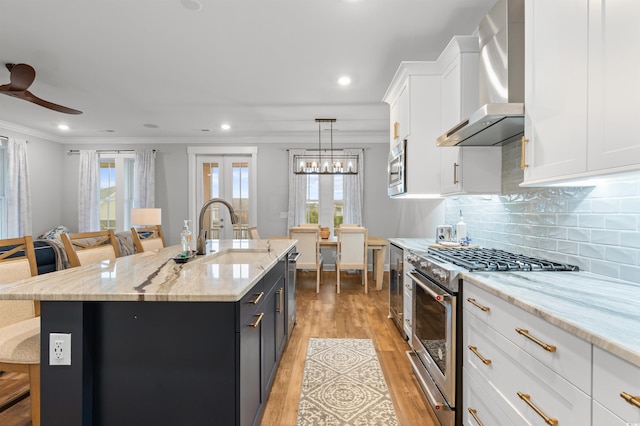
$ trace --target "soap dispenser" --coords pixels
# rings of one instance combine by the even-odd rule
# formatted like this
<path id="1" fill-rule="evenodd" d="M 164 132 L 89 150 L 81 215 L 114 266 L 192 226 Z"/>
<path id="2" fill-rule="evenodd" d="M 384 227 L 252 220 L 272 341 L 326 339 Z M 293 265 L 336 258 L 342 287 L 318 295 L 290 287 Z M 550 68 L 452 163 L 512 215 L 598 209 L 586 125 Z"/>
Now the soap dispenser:
<path id="1" fill-rule="evenodd" d="M 467 238 L 467 228 L 465 223 L 463 219 L 462 211 L 460 209 L 460 214 L 459 221 L 456 225 L 456 238 L 458 242 L 461 242 Z"/>
<path id="2" fill-rule="evenodd" d="M 189 224 L 190 220 L 184 220 L 184 225 L 181 234 L 182 256 L 187 257 L 191 255 L 191 249 L 192 233 L 189 229 Z"/>

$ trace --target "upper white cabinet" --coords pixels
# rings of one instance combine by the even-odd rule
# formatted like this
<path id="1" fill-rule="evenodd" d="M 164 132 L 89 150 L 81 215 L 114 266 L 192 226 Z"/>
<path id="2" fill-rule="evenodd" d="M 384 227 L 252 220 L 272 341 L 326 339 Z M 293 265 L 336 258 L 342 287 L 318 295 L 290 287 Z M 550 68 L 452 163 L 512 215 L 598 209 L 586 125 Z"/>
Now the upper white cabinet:
<path id="1" fill-rule="evenodd" d="M 436 146 L 435 141 L 440 132 L 440 76 L 436 62 L 415 62 L 411 61 L 401 63 L 382 101 L 390 104 L 390 123 L 391 147 L 406 139 L 405 164 L 405 184 L 406 192 L 398 197 L 431 197 L 440 195 L 440 151 Z"/>
<path id="2" fill-rule="evenodd" d="M 559 2 L 552 0 L 538 0 L 525 2 L 525 136 L 529 141 L 523 145 L 524 184 L 540 183 L 586 171 L 587 113 L 587 80 L 588 50 L 587 39 L 588 9 L 587 0 L 571 0 Z"/>
<path id="3" fill-rule="evenodd" d="M 437 59 L 440 70 L 440 91 L 441 134 L 449 130 L 474 111 L 479 108 L 478 69 L 479 44 L 477 36 L 455 36 Z M 501 189 L 501 147 L 441 147 L 441 191 L 443 195 L 470 193 L 499 193 Z"/>
<path id="4" fill-rule="evenodd" d="M 525 2 L 525 136 L 529 141 L 523 143 L 524 186 L 542 185 L 572 179 L 640 169 L 640 141 L 629 129 L 634 122 L 634 103 L 640 96 L 640 59 L 628 53 L 640 44 L 640 30 L 637 25 L 640 14 L 640 3 L 631 1 L 615 2 L 600 0 L 537 0 Z"/>
<path id="5" fill-rule="evenodd" d="M 622 1 L 589 0 L 589 30 L 588 69 L 589 83 L 587 168 L 594 171 L 613 169 L 640 169 L 640 137 L 631 129 L 637 120 L 636 113 L 637 103 L 640 98 L 640 57 L 633 53 L 640 45 L 640 2 L 628 0 Z"/>

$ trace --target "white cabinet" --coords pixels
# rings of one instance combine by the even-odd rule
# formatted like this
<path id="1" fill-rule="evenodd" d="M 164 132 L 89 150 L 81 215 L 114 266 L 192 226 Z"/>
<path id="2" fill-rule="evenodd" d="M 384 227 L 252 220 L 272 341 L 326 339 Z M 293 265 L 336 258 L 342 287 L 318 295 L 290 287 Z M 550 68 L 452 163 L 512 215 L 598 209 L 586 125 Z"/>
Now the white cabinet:
<path id="1" fill-rule="evenodd" d="M 598 347 L 593 348 L 593 394 L 594 424 L 610 425 L 623 424 L 640 424 L 640 366 L 634 365 Z M 595 422 L 596 413 L 600 418 L 613 420 L 605 423 Z M 636 406 L 624 399 L 622 393 L 629 397 L 634 397 Z M 617 418 L 619 423 L 614 422 Z"/>
<path id="2" fill-rule="evenodd" d="M 637 25 L 640 14 L 640 3 L 631 1 L 615 2 L 600 0 L 538 0 L 525 2 L 525 136 L 528 141 L 523 144 L 524 186 L 532 186 L 640 169 L 640 141 L 631 129 L 635 121 L 635 104 L 640 95 L 640 59 L 631 53 L 640 42 L 640 29 Z"/>
<path id="3" fill-rule="evenodd" d="M 463 318 L 463 375 L 472 377 L 481 389 L 475 391 L 474 400 L 463 401 L 463 407 L 477 405 L 501 407 L 507 419 L 505 424 L 544 424 L 544 418 L 557 419 L 559 424 L 582 425 L 591 425 L 591 356 L 591 345 L 555 326 L 465 281 L 464 285 Z"/>
<path id="4" fill-rule="evenodd" d="M 437 59 L 441 70 L 440 81 L 440 90 L 441 134 L 456 126 L 463 119 L 467 117 L 479 107 L 478 70 L 478 38 L 474 36 L 455 36 Z M 501 147 L 441 147 L 441 194 L 446 195 L 469 193 L 499 193 L 501 189 Z"/>
<path id="5" fill-rule="evenodd" d="M 636 135 L 633 126 L 637 121 L 637 103 L 640 96 L 640 57 L 632 53 L 640 44 L 640 1 L 622 1 L 589 0 L 589 30 L 588 69 L 589 83 L 588 116 L 588 137 L 587 166 L 589 171 L 638 169 L 640 162 L 640 137 Z"/>
<path id="6" fill-rule="evenodd" d="M 440 78 L 436 62 L 402 62 L 399 67 L 382 101 L 390 104 L 390 129 L 392 146 L 406 138 L 405 165 L 405 193 L 395 197 L 432 197 L 440 195 L 440 152 L 434 143 L 440 131 Z M 397 135 L 398 139 L 393 138 Z"/>
<path id="7" fill-rule="evenodd" d="M 570 0 L 559 2 L 555 0 L 538 0 L 525 2 L 525 137 L 529 140 L 523 147 L 524 162 L 527 166 L 524 171 L 524 185 L 550 181 L 586 171 L 587 115 L 588 15 L 587 0 Z"/>

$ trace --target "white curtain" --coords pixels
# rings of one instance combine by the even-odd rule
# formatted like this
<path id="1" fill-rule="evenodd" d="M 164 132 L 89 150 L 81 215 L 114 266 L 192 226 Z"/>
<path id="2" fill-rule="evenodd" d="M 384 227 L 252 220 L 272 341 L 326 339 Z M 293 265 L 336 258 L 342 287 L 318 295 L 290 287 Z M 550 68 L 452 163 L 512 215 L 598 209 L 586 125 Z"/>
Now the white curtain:
<path id="1" fill-rule="evenodd" d="M 94 150 L 79 150 L 79 180 L 78 203 L 78 226 L 79 232 L 100 231 L 100 192 L 99 169 L 99 154 Z"/>
<path id="2" fill-rule="evenodd" d="M 8 224 L 7 236 L 10 238 L 31 235 L 32 231 L 31 201 L 28 166 L 27 155 L 27 141 L 13 138 L 8 138 L 8 182 L 9 184 L 7 196 L 8 206 L 7 214 Z"/>
<path id="3" fill-rule="evenodd" d="M 134 181 L 135 185 L 134 192 L 134 208 L 155 208 L 155 152 L 151 150 L 135 152 L 135 176 Z"/>
<path id="4" fill-rule="evenodd" d="M 292 150 L 289 151 L 289 160 L 288 164 L 289 168 L 289 199 L 287 235 L 290 228 L 306 222 L 306 204 L 307 182 L 307 176 L 302 174 L 293 174 L 293 167 L 294 155 L 300 155 L 304 154 L 305 150 Z"/>
<path id="5" fill-rule="evenodd" d="M 363 224 L 362 218 L 364 169 L 364 157 L 362 149 L 345 149 L 343 153 L 351 155 L 359 155 L 358 173 L 355 175 L 344 175 L 343 188 L 344 205 L 343 216 L 343 223 L 348 224 Z"/>

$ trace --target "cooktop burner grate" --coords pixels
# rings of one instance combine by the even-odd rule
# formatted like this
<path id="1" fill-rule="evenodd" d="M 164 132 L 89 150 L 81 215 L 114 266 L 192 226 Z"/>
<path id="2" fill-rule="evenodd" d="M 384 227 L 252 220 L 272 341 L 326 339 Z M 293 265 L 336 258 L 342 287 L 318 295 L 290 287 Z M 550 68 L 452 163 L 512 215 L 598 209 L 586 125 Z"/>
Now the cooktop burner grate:
<path id="1" fill-rule="evenodd" d="M 543 259 L 512 253 L 497 249 L 475 248 L 429 248 L 428 253 L 441 259 L 465 268 L 471 271 L 579 271 L 578 266 L 554 262 Z"/>

